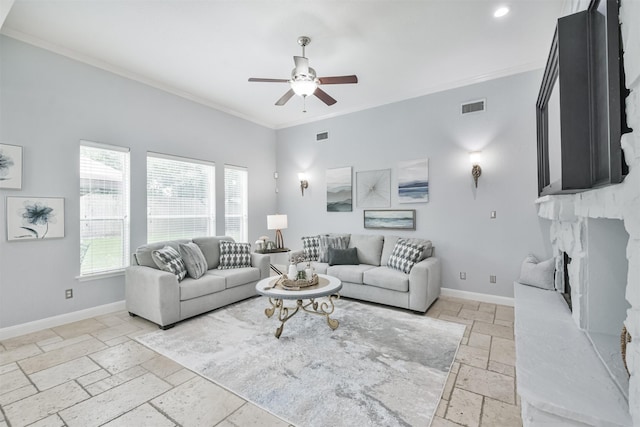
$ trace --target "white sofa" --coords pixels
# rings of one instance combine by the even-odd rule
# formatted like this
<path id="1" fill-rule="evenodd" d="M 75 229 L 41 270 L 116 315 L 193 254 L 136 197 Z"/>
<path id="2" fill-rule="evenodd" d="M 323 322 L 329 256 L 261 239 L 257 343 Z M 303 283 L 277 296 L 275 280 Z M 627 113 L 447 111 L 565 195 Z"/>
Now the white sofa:
<path id="1" fill-rule="evenodd" d="M 125 279 L 126 307 L 130 314 L 139 316 L 159 325 L 162 329 L 166 329 L 185 319 L 256 295 L 255 284 L 260 280 L 269 276 L 269 255 L 251 253 L 251 267 L 218 270 L 220 255 L 219 244 L 221 240 L 233 241 L 232 237 L 223 237 L 202 237 L 191 240 L 178 240 L 162 242 L 140 246 L 132 256 L 132 265 L 125 270 Z M 201 277 L 197 279 L 186 277 L 179 282 L 175 274 L 158 269 L 151 255 L 152 251 L 168 246 L 172 247 L 179 252 L 179 244 L 192 242 L 198 245 L 206 259 L 209 270 Z"/>
<path id="2" fill-rule="evenodd" d="M 387 264 L 397 242 L 400 237 L 396 236 L 370 235 L 353 234 L 349 235 L 342 234 L 330 236 L 349 236 L 349 248 L 356 248 L 359 264 L 355 265 L 330 265 L 324 262 L 312 261 L 311 263 L 318 273 L 326 274 L 339 278 L 344 285 L 339 293 L 343 296 L 407 309 L 424 313 L 439 296 L 441 287 L 441 269 L 440 260 L 433 256 L 433 247 L 430 241 L 421 239 L 409 238 L 410 242 L 424 244 L 424 249 L 417 263 L 413 266 L 408 274 L 393 268 L 388 267 Z M 290 253 L 290 259 L 294 260 L 308 255 L 304 249 Z"/>

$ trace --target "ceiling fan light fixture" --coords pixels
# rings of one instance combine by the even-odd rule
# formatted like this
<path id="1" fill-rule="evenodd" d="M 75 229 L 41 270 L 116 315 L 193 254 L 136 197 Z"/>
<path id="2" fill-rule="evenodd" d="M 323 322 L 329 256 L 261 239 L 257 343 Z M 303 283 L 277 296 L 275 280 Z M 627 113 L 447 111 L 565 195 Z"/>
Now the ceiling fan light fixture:
<path id="1" fill-rule="evenodd" d="M 312 95 L 314 93 L 318 86 L 317 82 L 313 79 L 300 79 L 296 80 L 291 80 L 291 87 L 295 94 L 299 96 L 303 96 L 303 97 Z"/>

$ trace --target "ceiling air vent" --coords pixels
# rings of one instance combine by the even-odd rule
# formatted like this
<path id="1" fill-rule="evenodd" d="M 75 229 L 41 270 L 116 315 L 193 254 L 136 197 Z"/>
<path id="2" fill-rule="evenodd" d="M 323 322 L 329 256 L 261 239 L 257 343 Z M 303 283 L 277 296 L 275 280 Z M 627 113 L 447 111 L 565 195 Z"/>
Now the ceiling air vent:
<path id="1" fill-rule="evenodd" d="M 325 141 L 328 140 L 328 133 L 327 131 L 323 131 L 316 134 L 316 141 L 319 142 Z"/>
<path id="2" fill-rule="evenodd" d="M 461 114 L 466 114 L 470 113 L 481 112 L 485 110 L 485 105 L 486 101 L 487 100 L 483 99 L 481 100 L 473 101 L 465 103 L 461 105 Z"/>

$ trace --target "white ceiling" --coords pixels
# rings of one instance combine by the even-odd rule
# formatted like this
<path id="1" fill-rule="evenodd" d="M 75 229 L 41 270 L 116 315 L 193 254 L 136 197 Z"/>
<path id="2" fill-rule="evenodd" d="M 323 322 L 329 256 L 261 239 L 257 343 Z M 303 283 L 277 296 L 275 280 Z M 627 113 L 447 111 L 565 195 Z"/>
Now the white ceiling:
<path id="1" fill-rule="evenodd" d="M 37 45 L 163 89 L 272 128 L 281 128 L 356 111 L 492 78 L 544 67 L 556 21 L 563 9 L 564 0 L 421 0 L 306 0 L 213 0 L 15 0 L 0 31 L 5 35 Z M 293 56 L 302 54 L 296 38 L 306 34 L 313 39 L 305 55 L 319 76 L 357 74 L 358 85 L 326 85 L 321 87 L 339 102 L 328 107 L 315 97 L 307 98 L 307 112 L 303 113 L 303 99 L 295 96 L 283 108 L 273 105 L 288 89 L 287 83 L 248 83 L 248 77 L 289 78 L 293 65 Z M 493 18 L 493 11 L 502 4 L 508 5 L 512 12 L 500 19 Z"/>

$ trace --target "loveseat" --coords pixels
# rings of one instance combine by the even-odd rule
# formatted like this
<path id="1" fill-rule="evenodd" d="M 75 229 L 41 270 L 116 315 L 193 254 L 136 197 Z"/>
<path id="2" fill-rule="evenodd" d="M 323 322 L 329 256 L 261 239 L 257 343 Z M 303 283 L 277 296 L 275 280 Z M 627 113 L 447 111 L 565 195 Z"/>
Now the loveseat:
<path id="1" fill-rule="evenodd" d="M 431 241 L 414 238 L 402 238 L 395 236 L 348 234 L 332 234 L 328 235 L 307 236 L 302 238 L 303 249 L 290 253 L 290 259 L 295 262 L 303 259 L 310 262 L 317 272 L 337 277 L 342 281 L 343 287 L 339 293 L 343 296 L 407 309 L 424 313 L 439 296 L 441 287 L 441 269 L 440 260 L 433 256 L 433 247 Z"/>
<path id="2" fill-rule="evenodd" d="M 191 317 L 256 295 L 255 284 L 260 280 L 269 276 L 269 255 L 251 253 L 248 244 L 235 244 L 230 236 L 218 237 L 201 237 L 190 240 L 176 240 L 149 244 L 138 247 L 132 257 L 131 266 L 126 268 L 125 277 L 126 307 L 130 314 L 139 316 L 157 324 L 163 329 L 171 327 L 180 321 Z M 176 264 L 176 259 L 169 262 L 168 271 L 160 269 L 157 261 L 166 247 L 173 248 L 163 252 L 177 253 L 183 258 L 191 257 L 191 251 L 197 253 L 196 261 L 200 261 L 199 265 L 190 265 L 187 259 L 185 266 L 190 267 L 188 275 L 182 274 L 183 278 L 173 270 Z M 236 267 L 233 263 L 240 259 L 244 259 L 244 264 L 249 266 Z M 223 266 L 221 262 L 221 247 L 223 251 Z M 200 272 L 192 274 L 198 267 Z M 235 255 L 234 250 L 243 252 Z"/>

